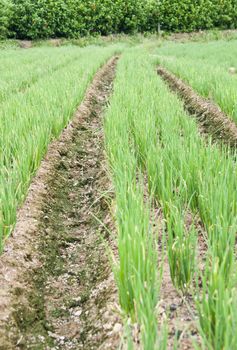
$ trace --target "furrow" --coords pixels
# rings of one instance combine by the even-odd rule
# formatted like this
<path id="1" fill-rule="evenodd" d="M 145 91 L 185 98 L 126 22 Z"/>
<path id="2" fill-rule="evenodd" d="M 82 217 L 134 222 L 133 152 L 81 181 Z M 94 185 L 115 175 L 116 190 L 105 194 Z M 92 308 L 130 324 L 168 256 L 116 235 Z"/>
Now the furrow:
<path id="1" fill-rule="evenodd" d="M 5 350 L 26 348 L 45 349 L 115 349 L 119 345 L 122 327 L 119 316 L 114 311 L 117 307 L 117 293 L 105 244 L 113 249 L 113 243 L 107 234 L 105 226 L 112 229 L 112 221 L 109 210 L 108 201 L 101 193 L 107 192 L 109 184 L 106 174 L 106 165 L 103 149 L 102 114 L 112 90 L 112 82 L 114 78 L 117 59 L 115 56 L 98 72 L 72 122 L 64 131 L 59 139 L 51 144 L 47 154 L 32 184 L 25 204 L 19 213 L 17 224 L 12 236 L 7 242 L 4 253 L 1 258 L 0 275 L 0 348 Z"/>
<path id="2" fill-rule="evenodd" d="M 236 147 L 237 143 L 237 126 L 227 115 L 223 113 L 219 107 L 212 102 L 198 95 L 191 87 L 186 84 L 180 79 L 170 72 L 165 68 L 160 66 L 157 71 L 160 76 L 166 81 L 171 90 L 177 93 L 181 97 L 184 102 L 185 107 L 189 113 L 195 116 L 200 124 L 203 131 L 207 133 L 212 135 L 213 139 L 214 139 L 229 145 L 232 147 Z"/>

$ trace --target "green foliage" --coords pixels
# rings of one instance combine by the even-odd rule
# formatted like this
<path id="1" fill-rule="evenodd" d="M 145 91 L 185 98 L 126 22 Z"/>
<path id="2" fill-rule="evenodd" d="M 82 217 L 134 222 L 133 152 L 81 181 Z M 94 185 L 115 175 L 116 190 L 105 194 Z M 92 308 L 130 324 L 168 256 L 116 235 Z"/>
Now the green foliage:
<path id="1" fill-rule="evenodd" d="M 159 22 L 163 30 L 188 32 L 203 29 L 210 29 L 215 27 L 226 28 L 235 28 L 237 21 L 237 5 L 235 0 L 133 0 L 46 0 L 13 0 L 13 6 L 12 13 L 9 0 L 0 0 L 0 36 L 6 36 L 9 20 L 12 35 L 17 38 L 24 39 L 36 39 L 54 37 L 77 38 L 81 36 L 98 34 L 105 35 L 116 33 L 131 33 L 152 31 L 156 31 Z"/>
<path id="2" fill-rule="evenodd" d="M 230 67 L 237 69 L 236 58 L 237 52 L 236 41 L 218 41 L 207 44 L 205 43 L 200 43 L 168 45 L 165 47 L 159 49 L 160 61 L 164 66 L 186 82 L 201 95 L 205 98 L 210 98 L 215 101 L 226 114 L 237 123 L 237 81 L 229 72 Z M 172 57 L 176 57 L 176 60 L 172 60 Z"/>
<path id="3" fill-rule="evenodd" d="M 0 61 L 0 66 L 5 68 L 1 71 L 0 102 L 0 120 L 1 130 L 0 147 L 1 151 L 0 156 L 0 253 L 6 238 L 13 230 L 16 220 L 17 210 L 24 200 L 33 174 L 37 169 L 50 141 L 59 135 L 61 131 L 69 122 L 76 108 L 83 98 L 86 89 L 96 71 L 114 54 L 120 51 L 120 46 L 111 46 L 106 48 L 92 47 L 83 48 L 73 47 L 61 47 L 56 50 L 52 48 L 33 48 L 29 50 L 18 50 L 14 52 L 8 50 L 1 52 Z"/>
<path id="4" fill-rule="evenodd" d="M 73 0 L 57 0 L 53 1 L 43 0 L 14 0 L 12 24 L 11 27 L 17 38 L 23 39 L 27 38 L 32 39 L 52 37 L 58 36 L 73 37 L 77 30 L 77 22 L 81 19 L 77 15 L 78 10 L 76 4 Z"/>
<path id="5" fill-rule="evenodd" d="M 232 28 L 230 29 L 236 28 L 237 12 L 237 5 L 236 0 L 212 0 L 214 4 L 215 17 L 213 21 L 215 26 L 220 27 L 225 29 Z"/>
<path id="6" fill-rule="evenodd" d="M 159 8 L 159 18 L 162 25 L 164 29 L 171 31 L 194 31 L 198 29 L 209 29 L 213 27 L 213 11 L 214 5 L 212 0 L 184 0 L 180 1 L 166 0 L 161 0 Z"/>
<path id="7" fill-rule="evenodd" d="M 190 228 L 187 229 L 185 226 L 185 218 L 187 213 L 183 212 L 182 208 L 177 207 L 171 202 L 169 205 L 169 214 L 166 218 L 167 222 L 167 226 L 168 238 L 167 242 L 169 266 L 170 266 L 170 273 L 172 281 L 177 290 L 181 290 L 184 294 L 188 291 L 191 284 L 193 280 L 195 268 L 196 258 L 196 254 L 197 234 L 193 223 Z"/>
<path id="8" fill-rule="evenodd" d="M 151 198 L 144 202 L 145 192 L 143 175 L 139 167 L 139 159 L 133 142 L 130 137 L 133 133 L 133 120 L 139 121 L 137 124 L 140 130 L 143 118 L 139 115 L 147 117 L 148 111 L 151 105 L 151 95 L 147 94 L 148 88 L 152 90 L 150 77 L 153 76 L 153 81 L 156 85 L 156 77 L 152 69 L 149 75 L 150 66 L 146 63 L 148 56 L 141 50 L 126 50 L 118 64 L 116 78 L 114 84 L 114 93 L 110 103 L 110 107 L 105 117 L 105 132 L 106 148 L 111 168 L 111 173 L 114 187 L 116 204 L 116 218 L 118 237 L 118 252 L 119 260 L 115 264 L 115 275 L 119 293 L 120 304 L 125 314 L 134 322 L 140 325 L 141 333 L 141 349 L 156 349 L 157 333 L 157 322 L 155 309 L 157 304 L 158 294 L 159 277 L 157 256 L 156 233 L 153 228 L 153 217 L 150 203 L 153 202 Z"/>
<path id="9" fill-rule="evenodd" d="M 31 39 L 53 37 L 67 37 L 76 38 L 80 36 L 90 34 L 90 35 L 97 34 L 106 35 L 119 32 L 132 33 L 134 32 L 154 29 L 155 25 L 154 21 L 151 16 L 155 8 L 155 0 L 130 0 L 125 2 L 121 0 L 61 0 L 14 0 L 14 15 L 12 21 L 12 30 L 17 38 L 27 38 Z"/>
<path id="10" fill-rule="evenodd" d="M 183 1 L 175 0 L 161 0 L 159 7 L 159 19 L 164 29 L 171 31 L 181 31 L 188 32 L 197 30 L 210 29 L 215 27 L 226 28 L 236 28 L 237 24 L 236 20 L 237 18 L 237 5 L 235 0 L 181 0 Z"/>
<path id="11" fill-rule="evenodd" d="M 0 39 L 2 39 L 6 38 L 9 32 L 8 30 L 9 26 L 9 22 L 11 15 L 11 4 L 9 1 L 5 0 L 0 0 Z"/>

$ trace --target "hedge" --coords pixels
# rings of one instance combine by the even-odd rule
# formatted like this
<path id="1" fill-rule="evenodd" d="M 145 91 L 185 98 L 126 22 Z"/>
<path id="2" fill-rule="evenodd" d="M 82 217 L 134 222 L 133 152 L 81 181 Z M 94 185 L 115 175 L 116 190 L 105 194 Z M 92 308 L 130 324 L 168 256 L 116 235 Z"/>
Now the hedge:
<path id="1" fill-rule="evenodd" d="M 55 37 L 75 38 L 86 35 L 100 34 L 105 35 L 122 32 L 129 33 L 151 31 L 156 31 L 159 23 L 161 24 L 161 28 L 166 31 L 182 31 L 187 32 L 202 29 L 210 29 L 215 27 L 224 28 L 237 28 L 237 0 L 0 0 L 0 37 L 8 36 L 23 39 L 35 39 Z"/>
<path id="2" fill-rule="evenodd" d="M 213 0 L 213 1 L 215 8 L 214 26 L 222 28 L 229 29 L 227 28 L 233 29 L 237 28 L 237 1 L 235 0 Z"/>
<path id="3" fill-rule="evenodd" d="M 6 37 L 9 33 L 9 24 L 11 17 L 12 11 L 11 2 L 10 2 L 7 0 L 0 0 L 0 39 L 2 39 Z"/>
<path id="4" fill-rule="evenodd" d="M 139 31 L 152 30 L 152 18 L 149 17 L 152 9 L 155 7 L 156 0 L 96 0 L 13 0 L 13 16 L 11 20 L 11 30 L 19 39 L 27 38 L 31 39 L 53 37 L 68 37 L 75 38 L 84 35 L 99 34 L 106 35 L 119 32 L 132 33 Z"/>
<path id="5" fill-rule="evenodd" d="M 188 32 L 202 29 L 210 29 L 218 27 L 222 29 L 232 29 L 237 28 L 237 4 L 236 0 L 161 0 L 159 6 L 159 19 L 164 29 L 170 31 L 180 31 Z"/>

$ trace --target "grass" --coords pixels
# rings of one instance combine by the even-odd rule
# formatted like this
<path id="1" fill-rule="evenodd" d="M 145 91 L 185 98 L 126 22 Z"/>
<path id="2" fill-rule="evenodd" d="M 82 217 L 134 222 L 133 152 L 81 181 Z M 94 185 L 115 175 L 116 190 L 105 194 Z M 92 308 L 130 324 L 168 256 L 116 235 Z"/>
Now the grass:
<path id="1" fill-rule="evenodd" d="M 237 53 L 236 44 L 236 40 L 228 41 L 220 40 L 218 41 L 207 43 L 203 43 L 167 44 L 162 47 L 159 51 L 156 51 L 159 57 L 159 62 L 172 72 L 192 86 L 198 93 L 204 97 L 215 101 L 227 115 L 237 123 L 237 74 L 230 74 L 229 69 L 232 67 L 237 69 L 236 59 L 235 58 Z"/>
<path id="2" fill-rule="evenodd" d="M 63 48 L 53 50 L 49 48 L 39 49 L 30 49 L 30 55 L 27 51 L 21 50 L 7 50 L 8 55 L 6 56 L 3 51 L 0 55 L 0 61 L 1 65 L 0 70 L 1 74 L 0 83 L 0 104 L 15 94 L 19 92 L 24 92 L 40 80 L 46 77 L 49 78 L 50 75 L 68 65 L 73 65 L 75 60 L 77 60 L 79 56 L 78 49 L 72 47 L 67 50 Z M 67 54 L 69 50 L 70 54 Z"/>
<path id="3" fill-rule="evenodd" d="M 196 295 L 196 303 L 199 316 L 200 330 L 203 340 L 202 345 L 202 349 L 218 350 L 225 349 L 236 349 L 236 327 L 237 323 L 236 312 L 236 276 L 233 275 L 232 278 L 226 278 L 225 269 L 225 265 L 221 263 L 217 257 L 213 254 L 208 261 L 210 265 L 206 264 L 206 269 L 202 278 L 202 288 Z"/>
<path id="4" fill-rule="evenodd" d="M 211 138 L 202 138 L 194 119 L 186 114 L 182 103 L 156 74 L 155 67 L 160 62 L 173 72 L 185 80 L 202 95 L 215 100 L 230 117 L 237 121 L 236 95 L 237 87 L 236 76 L 228 73 L 229 66 L 235 66 L 236 40 L 205 43 L 159 43 L 159 49 L 155 48 L 156 42 L 148 40 L 141 44 L 140 38 L 137 46 L 104 44 L 82 48 L 70 46 L 57 48 L 36 48 L 26 51 L 7 49 L 0 52 L 1 74 L 0 102 L 1 106 L 0 121 L 0 247 L 15 226 L 17 210 L 24 200 L 31 180 L 41 161 L 51 140 L 59 135 L 72 117 L 96 71 L 117 51 L 123 52 L 118 64 L 113 93 L 104 121 L 105 144 L 115 195 L 115 216 L 117 231 L 118 256 L 115 260 L 114 272 L 119 292 L 120 304 L 126 319 L 129 348 L 133 348 L 131 324 L 136 323 L 140 326 L 142 349 L 168 349 L 168 326 L 161 326 L 157 316 L 157 308 L 162 267 L 158 253 L 158 236 L 162 234 L 157 227 L 153 212 L 158 205 L 162 211 L 166 241 L 165 245 L 173 284 L 179 293 L 193 295 L 199 320 L 198 324 L 202 342 L 194 347 L 211 350 L 227 350 L 236 348 L 236 294 L 237 290 L 235 244 L 237 227 L 237 206 L 236 187 L 237 169 L 234 154 L 226 147 L 220 148 L 212 142 Z M 207 244 L 203 267 L 200 261 L 200 252 L 197 221 L 202 223 L 202 235 Z"/>
<path id="5" fill-rule="evenodd" d="M 195 268 L 196 258 L 197 233 L 194 224 L 192 224 L 192 227 L 186 228 L 185 222 L 186 214 L 182 212 L 182 208 L 180 208 L 173 203 L 169 203 L 169 214 L 166 216 L 167 220 L 167 230 L 168 236 L 167 240 L 168 252 L 168 259 L 169 261 L 171 278 L 175 287 L 179 290 L 184 294 L 189 291 L 190 286 L 193 281 Z"/>
<path id="6" fill-rule="evenodd" d="M 31 179 L 47 149 L 49 142 L 58 135 L 71 119 L 76 108 L 83 98 L 86 89 L 98 68 L 108 60 L 120 48 L 113 46 L 104 49 L 92 46 L 84 49 L 75 48 L 43 49 L 33 49 L 27 54 L 17 52 L 15 57 L 8 62 L 9 74 L 2 78 L 6 80 L 5 89 L 2 83 L 2 100 L 0 116 L 0 231 L 0 247 L 13 228 L 16 220 L 17 209 L 24 199 Z M 4 52 L 0 57 L 0 61 L 5 62 L 6 56 Z M 30 67 L 25 75 L 25 65 Z M 41 57 L 35 60 L 41 51 Z"/>
<path id="7" fill-rule="evenodd" d="M 165 215 L 167 234 L 167 246 L 171 277 L 176 288 L 185 294 L 189 289 L 201 297 L 196 300 L 204 346 L 214 349 L 228 349 L 227 333 L 232 340 L 235 336 L 231 317 L 236 312 L 232 303 L 231 290 L 236 291 L 233 274 L 236 265 L 234 255 L 237 210 L 235 180 L 237 173 L 236 165 L 228 148 L 221 150 L 210 141 L 201 138 L 195 121 L 186 115 L 181 101 L 169 91 L 165 84 L 155 73 L 155 59 L 140 48 L 127 52 L 119 65 L 114 94 L 106 124 L 107 136 L 108 149 L 115 186 L 117 209 L 117 219 L 119 236 L 118 241 L 120 261 L 118 269 L 118 281 L 121 303 L 125 312 L 133 318 L 140 305 L 144 305 L 143 298 L 136 298 L 136 290 L 142 293 L 139 280 L 133 274 L 133 269 L 141 279 L 145 275 L 141 266 L 145 269 L 152 260 L 152 245 L 150 241 L 147 208 L 143 208 L 142 193 L 141 177 L 147 178 L 151 196 L 147 203 L 151 203 L 154 195 L 159 202 Z M 207 238 L 208 246 L 205 271 L 199 270 L 203 283 L 203 291 L 196 287 L 194 282 L 196 270 L 199 263 L 196 252 L 198 248 L 195 221 L 196 216 L 200 218 L 204 227 L 203 235 Z M 146 322 L 150 317 L 150 307 L 146 306 L 143 319 L 139 318 L 139 310 L 136 318 L 144 331 Z M 145 294 L 154 311 L 152 288 L 148 288 Z M 144 349 L 155 348 L 155 341 L 148 345 L 144 342 Z M 191 224 L 187 224 L 187 214 L 191 216 Z M 206 294 L 210 295 L 207 299 L 213 301 L 213 307 L 206 299 Z M 148 249 L 140 248 L 144 244 Z M 141 265 L 137 265 L 137 261 L 141 261 Z M 151 327 L 147 332 L 153 332 Z M 144 250 L 148 255 L 142 254 Z M 108 133 L 108 122 L 110 126 Z"/>
<path id="8" fill-rule="evenodd" d="M 133 85 L 132 76 L 124 91 L 124 80 L 130 72 L 134 76 L 134 72 L 131 65 L 130 55 L 126 54 L 120 60 L 118 65 L 117 76 L 115 81 L 114 92 L 109 110 L 106 116 L 105 125 L 106 145 L 116 197 L 116 216 L 117 222 L 119 259 L 116 265 L 116 279 L 119 289 L 120 304 L 125 313 L 133 322 L 137 322 L 141 326 L 142 342 L 145 349 L 153 349 L 157 339 L 157 325 L 155 311 L 158 298 L 157 294 L 158 290 L 157 249 L 150 216 L 150 201 L 145 201 L 144 194 L 145 194 L 144 181 L 134 149 L 130 142 L 130 134 L 128 120 L 135 106 L 131 101 L 137 98 L 130 89 L 130 85 Z"/>

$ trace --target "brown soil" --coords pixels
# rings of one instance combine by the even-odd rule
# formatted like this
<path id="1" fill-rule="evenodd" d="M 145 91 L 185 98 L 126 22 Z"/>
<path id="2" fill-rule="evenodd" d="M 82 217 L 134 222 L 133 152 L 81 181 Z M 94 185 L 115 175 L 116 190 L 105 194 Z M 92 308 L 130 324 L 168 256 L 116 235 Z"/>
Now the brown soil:
<path id="1" fill-rule="evenodd" d="M 0 350 L 15 349 L 113 349 L 119 346 L 122 329 L 118 308 L 117 293 L 107 253 L 106 246 L 113 244 L 105 226 L 111 228 L 112 224 L 109 209 L 110 198 L 104 195 L 109 186 L 103 150 L 103 139 L 101 115 L 112 89 L 112 82 L 114 77 L 117 58 L 113 58 L 97 73 L 91 86 L 88 90 L 84 101 L 77 112 L 72 123 L 65 129 L 59 140 L 53 142 L 32 183 L 24 206 L 19 210 L 17 225 L 12 235 L 8 240 L 0 260 Z"/>
<path id="2" fill-rule="evenodd" d="M 159 329 L 158 331 L 160 331 L 164 322 L 167 326 L 168 333 L 167 344 L 167 349 L 173 349 L 176 341 L 180 350 L 194 350 L 194 342 L 199 345 L 201 342 L 201 338 L 198 329 L 198 317 L 193 294 L 193 290 L 194 292 L 196 284 L 195 280 L 190 287 L 190 290 L 184 295 L 174 287 L 171 277 L 168 258 L 166 221 L 161 207 L 159 203 L 156 199 L 153 199 L 151 209 L 151 223 L 155 235 L 158 235 L 158 271 L 162 269 L 162 273 L 159 290 L 159 298 L 157 308 L 157 317 Z M 189 231 L 191 226 L 194 225 L 197 233 L 197 243 L 196 262 L 201 271 L 204 267 L 207 248 L 206 243 L 206 233 L 200 219 L 197 215 L 195 217 L 189 210 L 185 217 L 185 224 L 187 232 Z M 145 185 L 145 190 L 144 201 L 148 204 L 150 196 L 149 193 L 147 175 L 144 173 Z"/>
<path id="3" fill-rule="evenodd" d="M 188 111 L 188 112 L 196 117 L 200 125 L 203 132 L 210 134 L 215 141 L 221 141 L 222 143 L 230 145 L 232 147 L 236 148 L 237 144 L 237 127 L 235 123 L 227 116 L 222 112 L 218 106 L 213 103 L 213 102 L 199 96 L 194 90 L 173 74 L 168 71 L 162 67 L 158 67 L 158 73 L 167 83 L 171 89 L 175 92 L 183 99 L 185 107 Z"/>
<path id="4" fill-rule="evenodd" d="M 25 49 L 27 49 L 32 48 L 33 44 L 32 41 L 28 40 L 22 40 L 20 41 L 19 42 L 19 47 Z"/>
<path id="5" fill-rule="evenodd" d="M 199 30 L 199 31 L 187 33 L 182 32 L 174 33 L 169 33 L 167 37 L 165 38 L 168 40 L 180 42 L 188 42 L 192 41 L 196 42 L 197 41 L 201 41 L 203 42 L 213 40 L 228 39 L 232 39 L 236 38 L 237 31 L 235 30 L 218 30 L 211 32 L 207 30 L 201 31 L 203 30 Z"/>
<path id="6" fill-rule="evenodd" d="M 195 281 L 193 281 L 193 285 L 190 289 L 190 293 L 183 295 L 174 286 L 171 277 L 167 253 L 167 246 L 163 236 L 165 228 L 165 221 L 163 213 L 158 203 L 154 203 L 153 221 L 156 222 L 156 229 L 159 233 L 158 246 L 158 250 L 159 266 L 162 266 L 163 273 L 160 288 L 158 310 L 158 321 L 166 321 L 168 330 L 167 349 L 174 349 L 175 342 L 177 341 L 179 349 L 186 350 L 190 350 L 194 349 L 193 342 L 200 345 L 200 336 L 198 332 L 198 317 L 193 296 L 193 290 L 195 286 Z M 205 259 L 206 246 L 204 237 L 205 233 L 200 220 L 196 218 L 189 212 L 186 217 L 186 221 L 187 231 L 192 223 L 194 223 L 198 236 L 198 240 L 196 261 L 197 261 L 200 269 L 203 269 L 203 262 Z"/>

